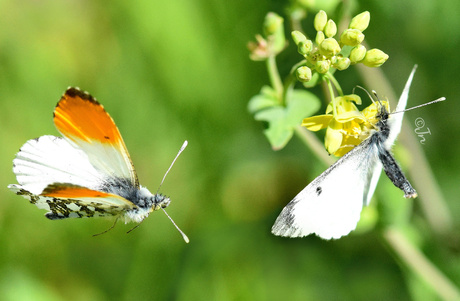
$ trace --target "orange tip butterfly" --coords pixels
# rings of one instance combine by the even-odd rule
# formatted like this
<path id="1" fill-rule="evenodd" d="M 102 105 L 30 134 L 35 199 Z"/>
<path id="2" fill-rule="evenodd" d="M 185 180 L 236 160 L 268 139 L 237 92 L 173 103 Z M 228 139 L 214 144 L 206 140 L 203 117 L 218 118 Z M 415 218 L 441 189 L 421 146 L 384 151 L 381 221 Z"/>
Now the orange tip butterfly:
<path id="1" fill-rule="evenodd" d="M 170 198 L 158 193 L 152 194 L 148 189 L 140 185 L 137 175 L 122 137 L 113 120 L 100 103 L 88 93 L 71 87 L 64 94 L 56 106 L 54 113 L 54 124 L 63 137 L 47 135 L 27 141 L 21 148 L 13 161 L 13 170 L 19 184 L 12 184 L 7 187 L 15 193 L 24 197 L 39 208 L 49 210 L 45 215 L 50 220 L 73 218 L 115 216 L 116 220 L 113 226 L 100 234 L 112 229 L 119 218 L 123 219 L 125 223 L 132 222 L 140 223 L 153 211 L 162 209 L 188 244 L 189 240 L 164 210 L 170 203 Z M 159 190 L 167 174 L 178 157 L 187 145 L 185 141 L 160 183 Z"/>
<path id="2" fill-rule="evenodd" d="M 379 119 L 372 134 L 365 140 L 342 157 L 308 185 L 290 202 L 284 208 L 276 220 L 272 228 L 272 233 L 277 236 L 292 237 L 301 237 L 314 234 L 324 239 L 337 239 L 349 233 L 355 229 L 360 218 L 360 214 L 363 206 L 368 205 L 374 192 L 383 167 L 386 174 L 396 187 L 403 191 L 406 198 L 415 198 L 417 193 L 405 176 L 391 153 L 391 148 L 401 129 L 404 112 L 418 107 L 406 108 L 410 86 L 416 69 L 415 65 L 410 75 L 400 98 L 395 112 L 389 113 L 384 106 L 380 105 L 380 110 L 377 116 Z M 445 98 L 441 98 L 423 105 L 426 105 L 445 100 Z"/>

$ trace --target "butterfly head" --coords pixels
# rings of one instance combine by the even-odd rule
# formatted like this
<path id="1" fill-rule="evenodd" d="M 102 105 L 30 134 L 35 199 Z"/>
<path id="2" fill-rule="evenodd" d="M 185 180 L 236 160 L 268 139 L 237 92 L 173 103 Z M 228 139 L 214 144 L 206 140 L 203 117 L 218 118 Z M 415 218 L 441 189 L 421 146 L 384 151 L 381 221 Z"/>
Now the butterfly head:
<path id="1" fill-rule="evenodd" d="M 390 114 L 388 110 L 387 103 L 383 103 L 379 100 L 377 101 L 378 111 L 376 118 L 380 121 L 384 121 L 384 122 L 389 119 Z"/>
<path id="2" fill-rule="evenodd" d="M 146 188 L 141 186 L 138 192 L 138 202 L 136 205 L 139 207 L 149 209 L 149 212 L 155 211 L 160 209 L 163 208 L 163 209 L 169 206 L 170 202 L 170 198 L 158 193 L 157 194 L 153 194 Z"/>
<path id="3" fill-rule="evenodd" d="M 155 194 L 153 197 L 153 210 L 159 210 L 159 209 L 168 207 L 170 203 L 170 198 L 165 196 L 161 194 Z"/>

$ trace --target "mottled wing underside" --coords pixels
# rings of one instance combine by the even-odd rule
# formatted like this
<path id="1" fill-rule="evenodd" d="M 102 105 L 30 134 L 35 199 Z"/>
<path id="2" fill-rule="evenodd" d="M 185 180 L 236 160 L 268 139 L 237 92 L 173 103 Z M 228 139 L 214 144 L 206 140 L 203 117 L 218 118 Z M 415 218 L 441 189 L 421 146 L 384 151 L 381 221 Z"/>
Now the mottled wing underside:
<path id="1" fill-rule="evenodd" d="M 84 187 L 63 183 L 49 185 L 40 195 L 33 194 L 25 189 L 20 185 L 14 184 L 8 186 L 8 188 L 17 194 L 29 200 L 32 204 L 36 205 L 39 209 L 44 209 L 49 211 L 46 215 L 46 217 L 53 220 L 57 219 L 72 218 L 94 217 L 117 216 L 122 214 L 128 210 L 137 208 L 133 203 L 117 195 L 89 189 Z"/>

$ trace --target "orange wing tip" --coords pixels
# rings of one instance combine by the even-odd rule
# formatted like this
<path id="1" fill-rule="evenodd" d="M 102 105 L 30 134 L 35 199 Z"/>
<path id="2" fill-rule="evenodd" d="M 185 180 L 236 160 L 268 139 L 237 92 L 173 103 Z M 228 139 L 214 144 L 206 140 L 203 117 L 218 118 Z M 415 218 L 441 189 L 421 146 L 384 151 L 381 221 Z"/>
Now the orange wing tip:
<path id="1" fill-rule="evenodd" d="M 99 191 L 92 190 L 84 187 L 72 185 L 52 184 L 48 186 L 44 189 L 44 191 L 39 195 L 43 196 L 59 198 L 70 198 L 95 197 L 108 197 L 112 195 L 110 194 Z"/>
<path id="2" fill-rule="evenodd" d="M 95 140 L 102 143 L 117 144 L 122 144 L 122 138 L 113 120 L 100 103 L 87 92 L 84 92 L 78 88 L 70 87 L 66 91 L 57 104 L 53 115 L 55 124 L 58 130 L 65 136 L 72 140 L 79 139 L 88 142 Z"/>

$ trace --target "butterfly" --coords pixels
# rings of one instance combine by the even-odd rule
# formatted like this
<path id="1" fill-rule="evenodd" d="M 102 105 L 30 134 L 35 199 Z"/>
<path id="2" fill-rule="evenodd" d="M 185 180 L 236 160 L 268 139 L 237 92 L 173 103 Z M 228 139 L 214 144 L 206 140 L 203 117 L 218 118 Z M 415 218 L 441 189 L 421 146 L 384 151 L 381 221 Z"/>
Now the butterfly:
<path id="1" fill-rule="evenodd" d="M 126 223 L 131 222 L 141 223 L 153 211 L 162 209 L 188 243 L 188 239 L 164 210 L 170 203 L 170 198 L 158 193 L 153 194 L 146 188 L 140 185 L 135 169 L 121 135 L 113 120 L 100 103 L 87 92 L 72 87 L 67 89 L 54 110 L 54 124 L 63 137 L 47 135 L 27 141 L 20 149 L 13 161 L 13 170 L 19 184 L 12 184 L 7 187 L 16 194 L 24 197 L 39 208 L 49 210 L 45 215 L 49 220 L 57 220 L 69 218 L 98 217 L 115 216 L 115 222 L 120 218 Z M 186 140 L 162 180 L 160 187 L 169 171 L 179 155 L 187 145 Z"/>
<path id="2" fill-rule="evenodd" d="M 314 234 L 324 239 L 337 239 L 348 234 L 355 229 L 360 217 L 362 207 L 368 205 L 374 192 L 381 173 L 382 167 L 387 175 L 394 185 L 402 190 L 406 198 L 415 198 L 417 193 L 405 176 L 391 153 L 391 148 L 401 129 L 403 116 L 407 102 L 410 86 L 416 69 L 415 65 L 410 75 L 398 102 L 395 112 L 390 114 L 384 106 L 380 104 L 377 116 L 378 121 L 375 125 L 375 129 L 370 136 L 342 157 L 307 186 L 285 206 L 272 227 L 272 233 L 279 236 L 292 237 L 301 237 Z M 444 100 L 444 97 L 424 105 Z"/>

